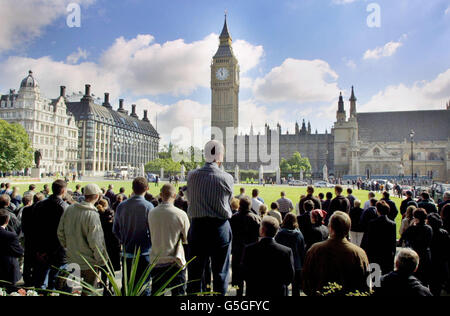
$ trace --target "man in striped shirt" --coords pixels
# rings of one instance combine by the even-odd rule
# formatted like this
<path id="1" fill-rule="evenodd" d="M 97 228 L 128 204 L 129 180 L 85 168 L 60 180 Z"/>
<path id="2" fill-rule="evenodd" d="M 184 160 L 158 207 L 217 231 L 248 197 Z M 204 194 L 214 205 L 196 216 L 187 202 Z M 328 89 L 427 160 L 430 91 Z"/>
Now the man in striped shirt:
<path id="1" fill-rule="evenodd" d="M 214 140 L 207 143 L 205 147 L 205 155 L 206 163 L 204 167 L 190 172 L 187 179 L 187 195 L 189 203 L 188 214 L 191 220 L 191 227 L 188 238 L 190 258 L 196 257 L 194 261 L 189 264 L 188 269 L 189 278 L 188 293 L 195 293 L 207 291 L 203 278 L 205 269 L 210 258 L 213 277 L 213 291 L 225 295 L 228 288 L 232 234 L 229 220 L 232 215 L 230 203 L 233 197 L 234 178 L 220 169 L 224 156 L 224 146 L 219 142 Z"/>
<path id="2" fill-rule="evenodd" d="M 281 192 L 281 198 L 277 200 L 277 202 L 279 206 L 279 212 L 281 213 L 283 220 L 286 215 L 294 210 L 294 207 L 292 202 L 290 199 L 286 198 L 286 196 L 285 192 Z"/>

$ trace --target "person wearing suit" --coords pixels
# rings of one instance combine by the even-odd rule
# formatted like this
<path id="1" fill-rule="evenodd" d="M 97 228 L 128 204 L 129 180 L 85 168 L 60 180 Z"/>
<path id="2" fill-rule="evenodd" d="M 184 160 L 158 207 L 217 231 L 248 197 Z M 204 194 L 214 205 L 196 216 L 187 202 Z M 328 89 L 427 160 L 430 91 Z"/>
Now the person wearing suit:
<path id="1" fill-rule="evenodd" d="M 11 214 L 6 210 L 2 209 L 0 212 L 0 283 L 1 287 L 13 288 L 16 283 L 21 279 L 20 269 L 18 260 L 24 253 L 24 251 L 20 244 L 18 237 L 15 233 L 6 230 Z M 4 285 L 2 281 L 7 282 Z"/>
<path id="2" fill-rule="evenodd" d="M 388 218 L 393 221 L 395 221 L 399 212 L 395 203 L 390 198 L 390 194 L 386 191 L 384 192 L 383 193 L 383 197 L 381 200 L 386 202 L 388 205 L 390 209 L 389 214 L 387 214 Z"/>
<path id="3" fill-rule="evenodd" d="M 390 208 L 386 201 L 381 200 L 376 205 L 378 217 L 370 222 L 366 233 L 367 235 L 367 243 L 365 249 L 369 259 L 369 262 L 379 264 L 381 268 L 383 275 L 392 272 L 394 269 L 394 261 L 396 250 L 396 223 L 389 219 L 388 216 Z"/>
<path id="4" fill-rule="evenodd" d="M 237 292 L 237 296 L 243 296 L 244 286 L 244 281 L 241 270 L 241 263 L 242 255 L 246 245 L 252 244 L 258 241 L 261 220 L 259 216 L 255 214 L 251 211 L 252 200 L 247 196 L 244 195 L 240 200 L 239 205 L 239 211 L 233 215 L 230 221 L 233 236 L 232 243 L 232 285 L 238 287 Z"/>
<path id="5" fill-rule="evenodd" d="M 294 264 L 293 253 L 291 249 L 285 246 L 278 244 L 274 239 L 279 229 L 279 222 L 271 216 L 266 216 L 261 223 L 260 232 L 261 240 L 257 243 L 249 245 L 244 250 L 242 261 L 242 268 L 243 276 L 247 286 L 246 296 L 253 297 L 274 297 L 287 296 L 287 286 L 294 281 Z"/>
<path id="6" fill-rule="evenodd" d="M 332 200 L 328 210 L 328 214 L 325 223 L 328 224 L 329 220 L 330 219 L 334 212 L 339 211 L 349 214 L 351 206 L 350 202 L 347 198 L 342 195 L 343 189 L 344 188 L 340 185 L 336 185 L 338 186 L 335 186 L 335 193 L 336 197 Z"/>

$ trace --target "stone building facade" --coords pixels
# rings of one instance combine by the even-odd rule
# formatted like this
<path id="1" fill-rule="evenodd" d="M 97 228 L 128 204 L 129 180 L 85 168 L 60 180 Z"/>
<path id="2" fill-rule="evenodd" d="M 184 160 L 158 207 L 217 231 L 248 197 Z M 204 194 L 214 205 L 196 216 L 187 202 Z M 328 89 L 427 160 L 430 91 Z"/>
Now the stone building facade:
<path id="1" fill-rule="evenodd" d="M 10 122 L 16 122 L 22 124 L 29 135 L 31 144 L 34 150 L 40 150 L 42 155 L 41 166 L 46 172 L 57 173 L 65 173 L 76 172 L 85 175 L 104 175 L 105 171 L 112 171 L 125 168 L 141 170 L 144 165 L 157 157 L 159 148 L 159 135 L 148 119 L 148 111 L 144 111 L 144 116 L 141 120 L 136 113 L 136 108 L 134 104 L 130 114 L 124 108 L 124 102 L 121 98 L 118 110 L 114 110 L 109 101 L 109 94 L 105 93 L 103 104 L 90 93 L 91 85 L 86 85 L 84 94 L 78 94 L 66 95 L 66 87 L 60 87 L 60 96 L 56 99 L 46 99 L 41 96 L 39 86 L 31 71 L 29 75 L 22 81 L 19 92 L 11 90 L 9 94 L 0 96 L 0 118 Z"/>
<path id="2" fill-rule="evenodd" d="M 216 127 L 225 144 L 234 142 L 234 146 L 226 146 L 227 154 L 225 161 L 225 168 L 232 171 L 236 165 L 243 169 L 259 170 L 262 165 L 267 172 L 275 172 L 273 164 L 267 162 L 268 156 L 289 159 L 296 152 L 300 152 L 303 157 L 308 157 L 312 167 L 312 174 L 315 179 L 323 178 L 323 170 L 327 170 L 328 175 L 337 178 L 379 178 L 411 178 L 412 173 L 419 179 L 426 179 L 446 182 L 450 181 L 450 103 L 444 110 L 424 111 L 357 113 L 357 100 L 353 87 L 350 99 L 350 113 L 347 117 L 343 96 L 339 97 L 337 116 L 330 133 L 312 133 L 311 124 L 304 121 L 301 127 L 297 123 L 293 134 L 283 133 L 280 125 L 273 128 L 266 125 L 264 133 L 256 134 L 251 130 L 249 135 L 237 135 L 239 112 L 239 65 L 232 49 L 232 41 L 226 20 L 219 39 L 219 47 L 211 65 L 212 112 L 211 127 Z M 414 163 L 411 162 L 411 141 L 409 135 L 412 129 L 415 133 L 413 145 Z M 273 135 L 276 135 L 280 145 L 272 148 Z M 274 148 L 278 149 L 277 156 L 271 152 Z M 213 139 L 217 136 L 213 131 Z M 232 132 L 227 134 L 229 128 Z"/>
<path id="3" fill-rule="evenodd" d="M 66 104 L 75 117 L 79 131 L 78 146 L 78 169 L 82 174 L 93 175 L 102 175 L 107 171 L 112 171 L 122 168 L 135 168 L 139 170 L 148 162 L 157 158 L 159 147 L 159 135 L 148 119 L 148 111 L 144 110 L 144 116 L 141 120 L 136 113 L 136 105 L 132 105 L 132 110 L 130 114 L 124 108 L 124 99 L 120 100 L 118 109 L 114 110 L 109 100 L 109 93 L 105 93 L 103 104 L 98 104 L 98 100 L 91 95 L 91 86 L 86 84 L 84 96 L 78 100 L 72 95 Z"/>
<path id="4" fill-rule="evenodd" d="M 413 175 L 414 179 L 425 179 L 446 182 L 450 180 L 450 103 L 442 110 L 432 110 L 393 112 L 358 113 L 355 94 L 353 87 L 350 101 L 350 116 L 346 116 L 342 94 L 340 97 L 337 114 L 337 120 L 333 128 L 335 153 L 334 151 L 335 171 L 336 177 L 350 176 L 375 177 L 392 177 L 410 179 Z M 414 131 L 414 135 L 411 143 L 410 131 Z"/>
<path id="5" fill-rule="evenodd" d="M 76 169 L 78 149 L 78 129 L 73 114 L 68 110 L 64 98 L 60 97 L 56 99 L 48 99 L 41 96 L 39 86 L 31 71 L 28 76 L 22 80 L 18 94 L 14 90 L 10 90 L 9 94 L 0 96 L 0 119 L 21 124 L 29 135 L 30 143 L 33 149 L 40 151 L 42 155 L 41 166 L 48 173 L 63 173 L 72 172 Z"/>

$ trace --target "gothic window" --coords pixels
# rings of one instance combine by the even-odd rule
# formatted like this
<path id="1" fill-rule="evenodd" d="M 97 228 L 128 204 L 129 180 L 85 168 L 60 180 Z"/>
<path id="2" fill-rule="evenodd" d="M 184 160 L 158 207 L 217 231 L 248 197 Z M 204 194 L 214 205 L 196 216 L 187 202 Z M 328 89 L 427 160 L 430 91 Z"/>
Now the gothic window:
<path id="1" fill-rule="evenodd" d="M 380 156 L 381 153 L 379 148 L 375 148 L 373 151 L 373 156 Z"/>

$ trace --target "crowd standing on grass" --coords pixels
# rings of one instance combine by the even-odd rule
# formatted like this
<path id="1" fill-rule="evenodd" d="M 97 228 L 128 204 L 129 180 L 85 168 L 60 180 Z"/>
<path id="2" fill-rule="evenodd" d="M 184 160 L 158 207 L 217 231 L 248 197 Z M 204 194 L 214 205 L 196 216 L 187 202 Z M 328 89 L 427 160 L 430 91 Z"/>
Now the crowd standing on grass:
<path id="1" fill-rule="evenodd" d="M 149 193 L 149 182 L 141 176 L 133 180 L 131 193 L 120 187 L 118 193 L 112 185 L 102 189 L 95 184 L 77 185 L 74 192 L 68 189 L 66 181 L 58 180 L 40 190 L 33 184 L 23 194 L 9 184 L 2 184 L 0 193 L 0 280 L 4 282 L 0 286 L 10 292 L 22 287 L 71 293 L 65 276 L 76 265 L 85 284 L 81 295 L 90 295 L 93 288 L 109 296 L 114 292 L 108 278 L 122 271 L 122 294 L 126 294 L 133 269 L 135 286 L 143 279 L 145 285 L 142 295 L 157 295 L 169 287 L 172 295 L 192 295 L 211 291 L 216 295 L 231 295 L 257 297 L 328 295 L 331 284 L 338 284 L 340 294 L 357 294 L 384 296 L 438 296 L 449 292 L 450 226 L 450 192 L 446 192 L 442 201 L 436 203 L 426 191 L 417 198 L 409 191 L 398 209 L 387 191 L 382 192 L 382 198 L 378 200 L 374 191 L 368 192 L 366 201 L 357 200 L 352 189 L 336 185 L 333 192 L 315 194 L 314 186 L 308 186 L 306 194 L 294 203 L 283 190 L 278 200 L 265 202 L 256 187 L 248 197 L 243 187 L 238 195 L 233 197 L 234 183 L 232 176 L 221 170 L 225 148 L 215 140 L 205 146 L 205 166 L 189 173 L 186 186 L 177 188 L 171 183 L 163 184 L 157 197 Z M 402 216 L 400 225 L 395 224 L 398 216 Z M 372 271 L 379 271 L 374 280 Z M 171 182 L 179 183 L 174 177 Z"/>

